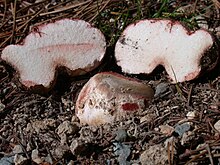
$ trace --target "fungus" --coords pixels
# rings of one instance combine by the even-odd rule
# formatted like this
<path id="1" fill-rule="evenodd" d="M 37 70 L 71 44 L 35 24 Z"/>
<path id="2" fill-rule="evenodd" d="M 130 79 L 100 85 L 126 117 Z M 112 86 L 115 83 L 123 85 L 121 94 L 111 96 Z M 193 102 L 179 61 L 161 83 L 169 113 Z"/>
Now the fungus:
<path id="1" fill-rule="evenodd" d="M 59 68 L 65 68 L 69 74 L 74 76 L 84 74 L 90 71 L 98 66 L 101 62 L 105 53 L 106 44 L 105 39 L 102 33 L 97 29 L 93 27 L 88 23 L 82 20 L 63 19 L 50 24 L 42 25 L 37 27 L 38 30 L 30 33 L 25 39 L 21 45 L 10 45 L 6 47 L 2 52 L 1 58 L 14 67 L 19 73 L 20 77 L 20 81 L 24 86 L 28 88 L 40 86 L 44 88 L 50 88 L 54 82 L 56 70 Z"/>
<path id="2" fill-rule="evenodd" d="M 155 20 L 151 19 L 149 20 L 142 20 L 136 23 L 130 25 L 126 28 L 118 41 L 117 40 L 115 51 L 115 55 L 117 63 L 122 69 L 123 72 L 133 74 L 138 74 L 142 73 L 149 74 L 159 65 L 163 66 L 168 74 L 169 77 L 173 83 L 188 81 L 197 78 L 200 74 L 202 70 L 209 70 L 216 66 L 219 56 L 216 42 L 214 42 L 213 36 L 207 31 L 202 29 L 195 31 L 190 31 L 185 28 L 180 22 L 168 20 Z"/>
<path id="3" fill-rule="evenodd" d="M 80 120 L 81 124 L 98 125 L 112 122 L 116 119 L 119 119 L 125 115 L 134 112 L 145 109 L 148 103 L 148 101 L 152 99 L 154 94 L 153 90 L 147 85 L 140 82 L 135 79 L 128 78 L 116 73 L 110 72 L 103 72 L 97 74 L 90 79 L 84 86 L 80 92 L 76 102 L 76 115 Z"/>

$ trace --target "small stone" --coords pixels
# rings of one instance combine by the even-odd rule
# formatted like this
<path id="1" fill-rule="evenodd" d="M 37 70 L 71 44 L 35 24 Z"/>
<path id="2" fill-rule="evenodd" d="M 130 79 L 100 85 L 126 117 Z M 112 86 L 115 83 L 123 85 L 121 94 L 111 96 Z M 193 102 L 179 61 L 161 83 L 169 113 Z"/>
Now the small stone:
<path id="1" fill-rule="evenodd" d="M 218 105 L 210 105 L 210 108 L 216 110 L 218 109 Z"/>
<path id="2" fill-rule="evenodd" d="M 114 20 L 116 19 L 110 18 L 109 22 L 113 23 L 114 22 L 116 21 Z"/>
<path id="3" fill-rule="evenodd" d="M 67 107 L 68 106 L 72 104 L 72 101 L 70 100 L 66 100 L 68 99 L 61 98 L 61 103 L 62 101 L 63 105 Z"/>
<path id="4" fill-rule="evenodd" d="M 148 101 L 152 99 L 154 94 L 153 90 L 147 85 L 140 82 L 135 79 L 128 78 L 116 73 L 110 72 L 104 72 L 95 75 L 85 84 L 80 93 L 76 102 L 76 114 L 82 124 L 99 125 L 112 122 L 116 119 L 126 116 L 125 114 L 134 112 L 136 111 L 145 109 L 147 105 Z"/>
<path id="5" fill-rule="evenodd" d="M 4 104 L 0 102 L 0 112 L 2 112 L 4 110 L 5 106 Z"/>
<path id="6" fill-rule="evenodd" d="M 149 123 L 152 122 L 156 117 L 156 115 L 152 113 L 150 113 L 140 118 L 140 123 L 147 122 L 145 123 Z"/>
<path id="7" fill-rule="evenodd" d="M 46 130 L 50 127 L 54 127 L 55 129 L 56 125 L 56 120 L 52 119 L 48 118 L 50 119 L 41 120 L 37 120 L 27 124 L 26 131 L 34 131 L 38 133 L 41 131 Z"/>
<path id="8" fill-rule="evenodd" d="M 140 161 L 142 165 L 165 165 L 169 164 L 168 161 L 168 157 L 167 148 L 166 148 L 162 145 L 160 144 L 155 145 L 151 146 L 144 151 L 141 155 L 140 157 Z"/>
<path id="9" fill-rule="evenodd" d="M 73 140 L 70 146 L 70 148 L 71 152 L 75 155 L 79 155 L 83 153 L 81 152 L 83 152 L 86 150 L 86 146 L 84 145 L 82 141 L 78 140 L 74 139 L 76 140 Z"/>
<path id="10" fill-rule="evenodd" d="M 190 120 L 195 119 L 198 115 L 197 111 L 191 111 L 187 113 L 186 117 Z"/>
<path id="11" fill-rule="evenodd" d="M 24 163 L 26 161 L 28 161 L 26 160 L 28 159 L 23 156 L 19 154 L 15 154 L 14 159 L 14 161 L 15 165 L 20 165 Z"/>
<path id="12" fill-rule="evenodd" d="M 72 135 L 76 133 L 79 129 L 79 124 L 76 122 L 71 123 L 70 121 L 65 121 L 59 125 L 57 129 L 57 133 L 61 140 L 60 141 L 62 145 L 65 145 L 67 141 L 67 137 L 70 135 Z"/>
<path id="13" fill-rule="evenodd" d="M 73 115 L 71 119 L 71 121 L 72 123 L 77 122 L 79 122 L 78 118 L 74 115 Z"/>
<path id="14" fill-rule="evenodd" d="M 159 83 L 156 87 L 155 91 L 156 89 L 154 97 L 159 97 L 164 94 L 169 90 L 169 84 L 167 83 Z"/>
<path id="15" fill-rule="evenodd" d="M 44 164 L 42 165 L 52 165 L 53 164 L 53 160 L 50 154 L 48 154 L 44 159 Z"/>
<path id="16" fill-rule="evenodd" d="M 28 152 L 32 150 L 32 142 L 29 141 L 27 144 L 26 151 Z"/>
<path id="17" fill-rule="evenodd" d="M 73 160 L 69 160 L 71 161 L 66 165 L 75 165 L 74 161 Z"/>
<path id="18" fill-rule="evenodd" d="M 125 141 L 127 137 L 127 133 L 125 129 L 120 128 L 116 131 L 116 135 L 115 140 L 119 142 L 121 142 Z"/>
<path id="19" fill-rule="evenodd" d="M 220 132 L 220 120 L 219 120 L 214 124 L 214 128 L 219 132 Z"/>
<path id="20" fill-rule="evenodd" d="M 119 164 L 122 165 L 127 165 L 131 164 L 127 161 L 127 159 L 129 156 L 131 152 L 131 145 L 127 145 L 120 143 L 112 143 L 114 144 L 114 148 L 113 149 L 116 156 L 118 156 L 118 158 L 117 159 Z"/>
<path id="21" fill-rule="evenodd" d="M 191 141 L 191 140 L 195 139 L 195 133 L 191 131 L 187 131 L 189 132 L 186 132 L 183 134 L 180 142 L 181 142 L 181 145 L 184 145 L 188 143 L 188 145 Z"/>
<path id="22" fill-rule="evenodd" d="M 175 132 L 180 136 L 181 136 L 186 132 L 190 130 L 190 124 L 188 123 L 182 123 L 184 124 L 177 125 L 175 128 Z"/>
<path id="23" fill-rule="evenodd" d="M 65 153 L 69 150 L 69 147 L 66 145 L 62 145 L 58 146 L 55 150 L 55 152 L 56 158 L 61 159 Z"/>
<path id="24" fill-rule="evenodd" d="M 160 125 L 159 128 L 161 133 L 162 133 L 168 136 L 172 135 L 173 131 L 174 133 L 174 128 L 168 125 Z"/>
<path id="25" fill-rule="evenodd" d="M 60 134 L 59 137 L 60 137 L 60 141 L 61 145 L 63 145 L 67 144 L 67 136 L 64 132 L 64 134 Z"/>
<path id="26" fill-rule="evenodd" d="M 71 123 L 70 121 L 65 121 L 59 125 L 57 129 L 57 133 L 58 135 L 65 134 L 69 135 L 72 134 L 77 133 L 75 132 L 79 130 L 79 126 L 75 123 Z"/>
<path id="27" fill-rule="evenodd" d="M 217 33 L 216 31 L 216 35 L 219 39 L 220 37 L 220 31 L 218 31 Z"/>
<path id="28" fill-rule="evenodd" d="M 15 145 L 12 152 L 15 154 L 23 153 L 23 149 L 21 145 Z"/>
<path id="29" fill-rule="evenodd" d="M 15 164 L 14 159 L 15 156 L 12 156 L 8 157 L 2 157 L 0 160 L 0 165 L 14 165 Z"/>
<path id="30" fill-rule="evenodd" d="M 39 156 L 39 151 L 37 149 L 33 149 L 35 150 L 32 150 L 31 156 L 32 160 L 38 164 L 42 163 L 43 161 Z"/>

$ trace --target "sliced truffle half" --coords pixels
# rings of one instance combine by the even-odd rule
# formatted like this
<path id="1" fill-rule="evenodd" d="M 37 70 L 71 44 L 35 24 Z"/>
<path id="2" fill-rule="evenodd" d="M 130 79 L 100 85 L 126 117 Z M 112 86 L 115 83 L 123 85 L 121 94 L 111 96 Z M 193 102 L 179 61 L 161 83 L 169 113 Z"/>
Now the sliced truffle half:
<path id="1" fill-rule="evenodd" d="M 37 28 L 38 30 L 29 34 L 21 45 L 9 45 L 3 50 L 1 58 L 11 65 L 19 72 L 20 76 L 20 82 L 25 86 L 29 88 L 36 86 L 42 86 L 46 88 L 50 88 L 55 77 L 55 72 L 58 67 L 64 67 L 68 70 L 70 74 L 75 75 L 85 74 L 98 66 L 102 60 L 105 53 L 106 45 L 105 39 L 102 33 L 97 29 L 93 27 L 88 23 L 82 20 L 63 19 L 52 23 L 38 26 Z"/>
<path id="2" fill-rule="evenodd" d="M 188 81 L 197 78 L 200 74 L 202 69 L 206 66 L 206 70 L 212 68 L 216 65 L 219 55 L 218 48 L 216 51 L 216 44 L 212 35 L 207 31 L 202 29 L 195 31 L 190 31 L 185 28 L 180 22 L 168 20 L 158 20 L 148 19 L 146 20 L 142 20 L 136 23 L 129 25 L 124 31 L 122 35 L 116 44 L 115 51 L 115 56 L 118 64 L 122 69 L 122 71 L 127 73 L 134 74 L 138 74 L 143 73 L 150 74 L 158 65 L 162 65 L 165 69 L 173 83 L 180 82 Z M 203 67 L 204 62 L 202 62 L 206 57 L 211 60 L 207 67 L 206 63 Z M 215 49 L 213 52 L 213 47 Z"/>

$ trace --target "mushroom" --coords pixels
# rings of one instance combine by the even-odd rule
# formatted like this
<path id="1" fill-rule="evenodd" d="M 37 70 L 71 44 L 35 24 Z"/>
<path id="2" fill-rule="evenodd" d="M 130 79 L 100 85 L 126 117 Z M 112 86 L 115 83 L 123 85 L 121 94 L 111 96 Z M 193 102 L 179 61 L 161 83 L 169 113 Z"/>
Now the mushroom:
<path id="1" fill-rule="evenodd" d="M 188 81 L 196 78 L 200 75 L 201 71 L 206 69 L 209 70 L 216 66 L 219 56 L 218 48 L 216 49 L 217 45 L 212 35 L 207 31 L 202 29 L 195 31 L 190 31 L 185 28 L 181 23 L 177 21 L 167 20 L 161 20 L 147 19 L 132 24 L 127 27 L 116 44 L 115 51 L 115 55 L 117 62 L 117 64 L 121 67 L 123 72 L 133 74 L 138 74 L 142 73 L 149 74 L 159 65 L 162 65 L 165 69 L 173 83 Z"/>
<path id="2" fill-rule="evenodd" d="M 153 90 L 147 85 L 142 83 L 135 79 L 128 78 L 116 73 L 110 72 L 103 72 L 97 74 L 90 79 L 84 86 L 80 92 L 76 102 L 76 115 L 80 120 L 81 124 L 98 125 L 104 124 L 106 123 L 110 123 L 117 119 L 120 119 L 127 114 L 141 110 L 145 109 L 147 107 L 148 101 L 152 99 L 154 94 Z"/>
<path id="3" fill-rule="evenodd" d="M 37 87 L 42 86 L 49 89 L 52 85 L 54 81 L 55 77 L 55 73 L 57 68 L 65 67 L 69 74 L 74 76 L 84 74 L 90 71 L 98 66 L 101 62 L 105 53 L 106 45 L 105 39 L 102 33 L 97 29 L 93 27 L 88 23 L 82 20 L 63 19 L 53 23 L 49 23 L 45 25 L 41 25 L 37 27 L 38 30 L 30 33 L 24 40 L 23 44 L 19 45 L 10 45 L 4 48 L 1 58 L 11 65 L 19 72 L 20 77 L 20 81 L 26 88 Z"/>

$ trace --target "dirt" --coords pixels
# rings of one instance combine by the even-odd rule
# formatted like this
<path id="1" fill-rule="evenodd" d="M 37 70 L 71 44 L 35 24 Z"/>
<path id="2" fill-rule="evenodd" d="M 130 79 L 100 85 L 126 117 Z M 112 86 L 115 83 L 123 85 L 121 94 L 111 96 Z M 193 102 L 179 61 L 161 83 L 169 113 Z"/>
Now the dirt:
<path id="1" fill-rule="evenodd" d="M 55 165 L 66 164 L 105 164 L 109 165 L 118 164 L 122 165 L 157 164 L 188 164 L 195 165 L 220 164 L 220 135 L 219 131 L 220 109 L 220 68 L 218 63 L 217 68 L 192 81 L 176 84 L 170 84 L 164 69 L 158 68 L 151 76 L 141 75 L 126 75 L 128 76 L 138 78 L 153 88 L 157 95 L 151 102 L 148 108 L 126 116 L 110 124 L 95 127 L 81 124 L 75 114 L 75 101 L 80 90 L 93 74 L 98 72 L 111 70 L 123 74 L 116 65 L 113 56 L 114 45 L 121 32 L 127 25 L 140 17 L 144 19 L 156 15 L 161 18 L 166 17 L 182 21 L 192 26 L 196 21 L 189 22 L 197 15 L 202 15 L 205 19 L 208 26 L 211 30 L 220 26 L 219 18 L 220 18 L 218 5 L 217 1 L 191 1 L 187 3 L 183 1 L 150 1 L 100 1 L 87 3 L 71 10 L 64 7 L 82 3 L 82 1 L 66 2 L 60 1 L 36 1 L 32 0 L 28 1 L 17 1 L 17 24 L 14 29 L 19 29 L 11 36 L 13 28 L 13 12 L 11 8 L 16 2 L 12 1 L 0 1 L 0 25 L 1 29 L 0 36 L 1 51 L 5 46 L 11 43 L 19 43 L 34 25 L 49 22 L 53 19 L 77 17 L 93 23 L 96 27 L 100 28 L 106 37 L 108 44 L 106 58 L 101 66 L 93 72 L 81 77 L 70 77 L 65 74 L 57 76 L 57 82 L 52 90 L 47 94 L 37 94 L 23 88 L 18 81 L 18 76 L 14 69 L 4 62 L 0 60 L 0 164 L 10 165 L 14 163 L 22 165 L 29 164 Z M 30 14 L 30 16 L 22 18 L 22 14 Z M 40 11 L 41 15 L 30 17 Z M 218 37 L 219 31 L 212 31 Z M 173 12 L 177 9 L 182 12 Z M 55 13 L 48 12 L 61 10 Z M 161 8 L 164 3 L 165 8 Z"/>

